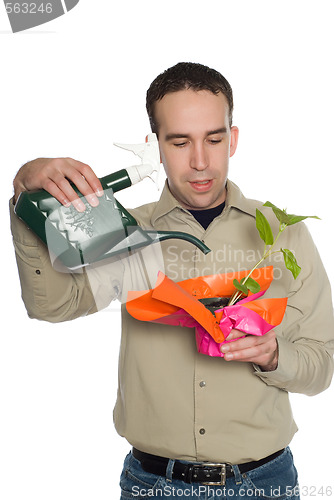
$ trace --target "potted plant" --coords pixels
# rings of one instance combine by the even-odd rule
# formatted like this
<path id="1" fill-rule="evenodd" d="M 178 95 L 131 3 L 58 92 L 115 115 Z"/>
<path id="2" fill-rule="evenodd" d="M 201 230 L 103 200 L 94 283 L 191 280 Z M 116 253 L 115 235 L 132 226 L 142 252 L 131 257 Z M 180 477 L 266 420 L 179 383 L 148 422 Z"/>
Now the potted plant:
<path id="1" fill-rule="evenodd" d="M 276 249 L 278 240 L 287 227 L 294 225 L 310 217 L 320 219 L 316 216 L 297 216 L 280 209 L 270 202 L 266 202 L 264 206 L 271 208 L 279 222 L 278 232 L 274 238 L 272 227 L 268 220 L 260 210 L 256 209 L 256 227 L 260 237 L 264 243 L 264 249 L 261 257 L 251 270 L 238 273 L 240 277 L 235 277 L 236 273 L 232 273 L 221 275 L 214 275 L 216 279 L 212 280 L 212 276 L 191 279 L 176 283 L 160 272 L 157 283 L 153 290 L 141 292 L 129 292 L 127 303 L 127 310 L 134 317 L 140 320 L 157 322 L 165 324 L 195 327 L 198 352 L 214 356 L 224 357 L 219 348 L 233 328 L 247 334 L 260 335 L 264 334 L 282 321 L 287 303 L 287 298 L 261 298 L 269 287 L 273 278 L 273 267 L 260 267 L 263 262 L 275 253 L 282 253 L 286 267 L 296 279 L 301 270 L 292 251 L 285 248 Z M 256 280 L 252 277 L 255 270 L 260 277 Z"/>

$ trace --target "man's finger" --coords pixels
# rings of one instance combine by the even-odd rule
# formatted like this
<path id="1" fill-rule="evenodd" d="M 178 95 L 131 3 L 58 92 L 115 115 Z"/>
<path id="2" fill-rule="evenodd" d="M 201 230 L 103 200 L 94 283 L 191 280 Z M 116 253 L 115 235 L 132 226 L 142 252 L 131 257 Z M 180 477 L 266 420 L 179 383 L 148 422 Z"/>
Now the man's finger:
<path id="1" fill-rule="evenodd" d="M 50 178 L 49 178 L 44 181 L 42 188 L 52 195 L 55 198 L 63 205 L 67 207 L 70 206 L 71 202 L 64 192 L 59 188 L 57 184 L 53 182 Z"/>
<path id="2" fill-rule="evenodd" d="M 264 341 L 262 337 L 252 336 L 254 335 L 249 335 L 241 337 L 239 334 L 239 338 L 233 339 L 228 338 L 228 342 L 224 343 L 221 347 L 221 352 L 236 351 L 246 349 L 255 345 L 262 344 Z"/>
<path id="3" fill-rule="evenodd" d="M 76 180 L 81 184 L 82 183 L 82 188 L 77 183 L 76 185 L 85 196 L 94 193 L 100 197 L 103 195 L 103 189 L 100 181 L 90 166 L 84 163 L 78 161 L 68 157 L 67 162 L 73 167 L 80 173 L 81 177 L 84 182 L 77 178 Z"/>
<path id="4" fill-rule="evenodd" d="M 225 340 L 229 341 L 241 338 L 245 336 L 246 335 L 245 333 L 240 331 L 241 330 L 232 329 L 230 333 L 228 335 Z"/>
<path id="5" fill-rule="evenodd" d="M 91 168 L 87 165 L 67 157 L 66 159 L 56 159 L 50 168 L 49 179 L 44 180 L 46 185 L 45 189 L 58 199 L 62 203 L 66 205 L 68 200 L 76 209 L 82 213 L 85 209 L 85 205 L 74 188 L 74 185 L 86 199 L 91 206 L 95 207 L 100 203 L 96 194 L 97 192 L 99 196 L 103 195 L 103 191 L 101 183 Z M 51 181 L 57 186 L 58 190 L 49 182 Z M 59 168 L 57 163 L 55 162 L 59 162 Z M 50 190 L 52 188 L 52 194 Z"/>

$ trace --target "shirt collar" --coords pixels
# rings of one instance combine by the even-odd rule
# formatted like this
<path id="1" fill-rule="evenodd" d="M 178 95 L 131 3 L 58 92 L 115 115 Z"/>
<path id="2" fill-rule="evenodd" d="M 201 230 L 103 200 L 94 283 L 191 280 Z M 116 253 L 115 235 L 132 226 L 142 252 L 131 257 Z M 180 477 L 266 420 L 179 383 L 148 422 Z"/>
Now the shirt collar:
<path id="1" fill-rule="evenodd" d="M 245 197 L 241 191 L 238 186 L 228 179 L 226 184 L 227 189 L 226 206 L 229 208 L 233 207 L 254 217 L 256 217 L 256 208 L 258 208 L 261 203 L 255 200 L 249 199 Z"/>
<path id="2" fill-rule="evenodd" d="M 254 217 L 256 216 L 256 208 L 260 202 L 254 202 L 254 200 L 247 199 L 242 193 L 238 186 L 228 179 L 226 184 L 227 192 L 226 203 L 225 210 L 233 207 Z M 168 186 L 167 179 L 160 198 L 157 203 L 152 215 L 152 222 L 153 224 L 160 218 L 176 209 L 185 210 L 171 192 Z"/>

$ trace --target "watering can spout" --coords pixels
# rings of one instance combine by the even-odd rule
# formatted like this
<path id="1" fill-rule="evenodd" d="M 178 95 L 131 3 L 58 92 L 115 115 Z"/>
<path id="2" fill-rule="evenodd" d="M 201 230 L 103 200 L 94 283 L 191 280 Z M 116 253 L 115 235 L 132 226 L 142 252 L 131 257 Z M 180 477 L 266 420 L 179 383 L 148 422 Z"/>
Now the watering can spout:
<path id="1" fill-rule="evenodd" d="M 211 251 L 210 248 L 205 245 L 202 241 L 190 234 L 184 232 L 172 231 L 146 231 L 146 233 L 152 238 L 152 242 L 161 241 L 169 239 L 181 239 L 189 242 L 196 246 L 201 251 L 206 255 Z"/>

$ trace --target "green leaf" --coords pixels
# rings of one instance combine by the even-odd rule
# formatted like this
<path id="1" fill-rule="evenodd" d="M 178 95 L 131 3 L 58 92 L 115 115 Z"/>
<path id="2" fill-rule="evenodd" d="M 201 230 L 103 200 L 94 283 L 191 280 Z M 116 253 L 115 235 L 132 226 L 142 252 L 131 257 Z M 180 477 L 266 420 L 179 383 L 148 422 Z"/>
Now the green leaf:
<path id="1" fill-rule="evenodd" d="M 248 281 L 243 282 L 243 285 L 245 285 L 251 293 L 257 293 L 259 292 L 261 288 L 259 283 L 250 277 L 246 280 Z"/>
<path id="2" fill-rule="evenodd" d="M 293 214 L 288 214 L 289 220 L 289 221 L 288 225 L 292 225 L 297 223 L 308 218 L 314 218 L 320 220 L 320 218 L 316 216 L 297 216 Z"/>
<path id="3" fill-rule="evenodd" d="M 286 268 L 291 271 L 295 280 L 299 274 L 301 270 L 300 266 L 298 265 L 295 257 L 291 251 L 287 249 L 282 249 L 281 247 L 281 251 L 283 254 Z"/>
<path id="4" fill-rule="evenodd" d="M 288 224 L 290 220 L 288 215 L 285 210 L 282 210 L 277 207 L 273 204 L 271 202 L 267 201 L 264 205 L 264 206 L 271 207 L 276 217 L 280 223 L 281 224 Z"/>
<path id="5" fill-rule="evenodd" d="M 268 201 L 267 201 L 262 205 L 264 206 L 278 209 L 279 208 L 275 206 L 275 205 Z"/>
<path id="6" fill-rule="evenodd" d="M 287 215 L 286 210 L 282 210 L 270 202 L 268 200 L 264 205 L 264 206 L 271 207 L 274 213 L 281 224 L 292 225 L 297 223 L 308 218 L 313 218 L 321 220 L 320 219 L 320 218 L 316 216 L 298 216 L 294 214 L 288 214 Z"/>
<path id="7" fill-rule="evenodd" d="M 267 245 L 272 245 L 274 241 L 273 234 L 269 223 L 265 216 L 257 209 L 256 210 L 256 226 L 258 230 L 259 234 L 261 238 L 265 243 Z"/>
<path id="8" fill-rule="evenodd" d="M 236 278 L 235 280 L 234 278 L 233 283 L 236 289 L 242 292 L 246 295 L 248 295 L 248 288 L 241 282 L 244 280 L 242 280 L 239 282 Z"/>

